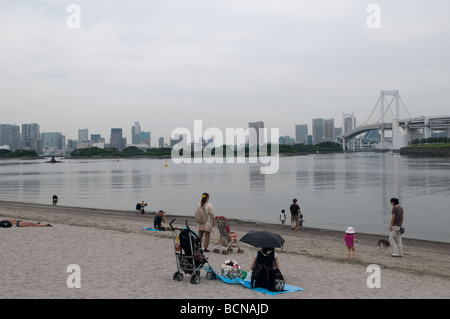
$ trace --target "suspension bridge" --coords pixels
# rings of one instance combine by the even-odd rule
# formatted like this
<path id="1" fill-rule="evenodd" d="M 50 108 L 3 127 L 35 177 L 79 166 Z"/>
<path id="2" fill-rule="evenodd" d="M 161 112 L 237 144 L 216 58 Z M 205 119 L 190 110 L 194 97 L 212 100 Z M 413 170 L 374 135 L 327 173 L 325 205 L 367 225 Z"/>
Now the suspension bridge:
<path id="1" fill-rule="evenodd" d="M 353 113 L 343 113 L 342 127 L 343 129 L 343 141 L 344 149 L 349 150 L 354 150 L 358 149 L 362 142 L 361 135 L 369 131 L 378 130 L 380 135 L 380 139 L 379 150 L 392 150 L 396 151 L 403 147 L 407 146 L 410 141 L 417 138 L 430 138 L 433 131 L 446 131 L 449 137 L 450 123 L 450 116 L 423 116 L 412 118 L 399 94 L 399 90 L 386 91 L 382 90 L 377 102 L 367 120 L 360 124 L 357 121 Z M 400 103 L 409 116 L 402 119 L 400 116 Z M 369 122 L 375 113 L 378 108 L 380 116 L 375 122 Z M 392 131 L 391 143 L 387 143 L 386 131 Z M 395 115 L 391 106 L 395 100 Z M 390 101 L 386 97 L 392 97 Z M 386 116 L 391 115 L 391 117 Z"/>

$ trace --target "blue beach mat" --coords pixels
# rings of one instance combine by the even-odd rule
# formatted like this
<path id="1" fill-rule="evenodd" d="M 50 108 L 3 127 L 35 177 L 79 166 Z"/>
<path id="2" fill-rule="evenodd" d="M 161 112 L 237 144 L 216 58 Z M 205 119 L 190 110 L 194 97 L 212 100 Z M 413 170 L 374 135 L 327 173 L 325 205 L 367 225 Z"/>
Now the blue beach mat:
<path id="1" fill-rule="evenodd" d="M 284 290 L 279 292 L 273 291 L 267 290 L 269 289 L 259 288 L 252 288 L 251 286 L 251 282 L 249 279 L 245 280 L 238 278 L 230 279 L 222 276 L 216 273 L 216 277 L 221 279 L 224 282 L 228 284 L 238 285 L 242 285 L 247 288 L 252 290 L 267 294 L 274 296 L 275 295 L 299 291 L 303 291 L 305 289 L 298 287 L 285 284 Z"/>
<path id="2" fill-rule="evenodd" d="M 160 230 L 150 227 L 142 227 L 141 230 L 157 231 L 161 231 Z"/>

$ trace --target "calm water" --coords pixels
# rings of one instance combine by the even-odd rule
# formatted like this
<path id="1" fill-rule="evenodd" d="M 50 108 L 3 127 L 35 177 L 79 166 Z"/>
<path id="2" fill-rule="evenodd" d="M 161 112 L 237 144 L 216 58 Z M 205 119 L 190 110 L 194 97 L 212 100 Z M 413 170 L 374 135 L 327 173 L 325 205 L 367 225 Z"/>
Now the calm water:
<path id="1" fill-rule="evenodd" d="M 347 226 L 353 226 L 356 231 L 388 235 L 391 207 L 389 201 L 390 197 L 398 197 L 405 210 L 405 237 L 450 242 L 450 162 L 448 158 L 410 158 L 397 155 L 368 153 L 362 154 L 312 155 L 314 156 L 280 158 L 279 172 L 274 175 L 260 175 L 260 164 L 199 164 L 174 164 L 170 159 L 166 168 L 164 160 L 141 159 L 101 160 L 63 160 L 63 163 L 49 164 L 43 161 L 0 161 L 0 199 L 36 203 L 50 204 L 52 195 L 57 194 L 61 205 L 127 210 L 134 212 L 135 204 L 142 199 L 149 202 L 149 210 L 165 209 L 168 214 L 181 215 L 194 215 L 195 207 L 203 192 L 209 192 L 216 214 L 232 218 L 278 223 L 279 212 L 284 208 L 289 215 L 289 206 L 294 197 L 298 198 L 305 220 L 305 226 L 346 231 Z"/>

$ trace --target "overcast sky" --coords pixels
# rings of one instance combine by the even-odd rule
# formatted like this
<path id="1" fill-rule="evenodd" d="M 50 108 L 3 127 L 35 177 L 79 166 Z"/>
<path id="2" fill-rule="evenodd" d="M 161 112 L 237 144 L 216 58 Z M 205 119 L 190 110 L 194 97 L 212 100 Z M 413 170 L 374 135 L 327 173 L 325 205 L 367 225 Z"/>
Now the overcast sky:
<path id="1" fill-rule="evenodd" d="M 247 127 L 249 121 L 264 121 L 267 128 L 279 128 L 281 135 L 294 135 L 295 124 L 308 124 L 311 133 L 311 118 L 334 118 L 336 127 L 341 126 L 343 112 L 354 113 L 358 121 L 364 122 L 370 114 L 382 90 L 398 89 L 411 116 L 430 115 L 449 115 L 450 73 L 450 0 L 397 0 L 393 1 L 327 0 L 161 0 L 32 1 L 1 0 L 0 21 L 0 124 L 40 123 L 41 132 L 61 132 L 69 139 L 76 139 L 78 128 L 89 128 L 89 134 L 99 133 L 109 141 L 111 127 L 121 127 L 130 143 L 131 126 L 138 120 L 143 131 L 152 131 L 152 145 L 161 135 L 167 139 L 176 127 L 185 127 L 193 131 L 193 120 L 203 120 L 203 127 L 234 128 Z M 366 11 L 371 3 L 380 7 L 380 28 L 368 28 L 367 19 L 375 13 Z M 80 28 L 70 28 L 74 11 L 66 12 L 72 2 L 80 9 Z"/>

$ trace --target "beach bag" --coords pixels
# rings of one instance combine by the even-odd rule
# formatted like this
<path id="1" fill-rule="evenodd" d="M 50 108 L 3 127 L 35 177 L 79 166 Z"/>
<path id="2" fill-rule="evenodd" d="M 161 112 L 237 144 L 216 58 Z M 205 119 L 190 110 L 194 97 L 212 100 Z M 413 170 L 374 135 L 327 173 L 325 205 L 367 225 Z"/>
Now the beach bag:
<path id="1" fill-rule="evenodd" d="M 142 204 L 138 203 L 136 205 L 136 210 L 140 211 L 141 209 L 141 205 Z"/>
<path id="2" fill-rule="evenodd" d="M 2 220 L 1 222 L 0 220 L 0 227 L 3 228 L 7 228 L 12 227 L 12 223 L 11 222 L 6 220 Z"/>
<path id="3" fill-rule="evenodd" d="M 195 213 L 195 220 L 200 224 L 205 224 L 207 220 L 207 216 L 204 210 L 205 209 L 200 206 L 202 205 L 199 205 Z"/>
<path id="4" fill-rule="evenodd" d="M 224 261 L 221 267 L 220 274 L 221 276 L 229 279 L 233 279 L 237 277 L 243 279 L 245 279 L 247 274 L 245 271 L 243 271 L 237 261 L 233 259 L 229 259 Z"/>
<path id="5" fill-rule="evenodd" d="M 274 269 L 273 272 L 273 290 L 271 289 L 268 290 L 276 291 L 278 292 L 284 290 L 285 282 L 284 278 L 280 270 L 278 269 Z"/>

